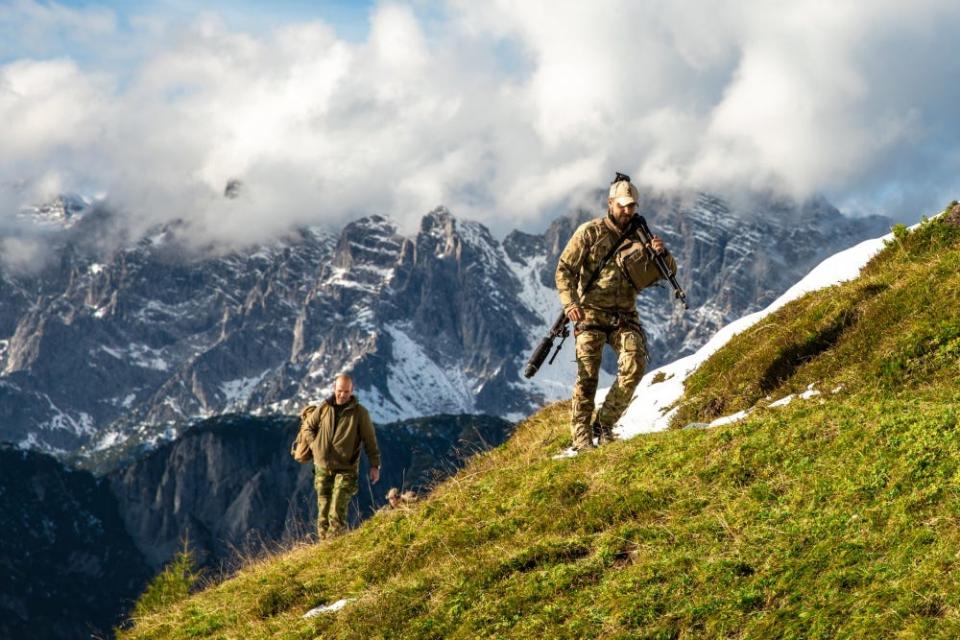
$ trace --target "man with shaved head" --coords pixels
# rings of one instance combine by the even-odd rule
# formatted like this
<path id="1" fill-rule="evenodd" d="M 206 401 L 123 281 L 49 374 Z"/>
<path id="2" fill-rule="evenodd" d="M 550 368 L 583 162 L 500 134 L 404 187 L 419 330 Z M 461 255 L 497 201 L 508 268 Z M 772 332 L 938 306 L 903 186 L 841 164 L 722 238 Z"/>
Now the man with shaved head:
<path id="1" fill-rule="evenodd" d="M 353 393 L 353 380 L 348 374 L 340 373 L 334 379 L 333 394 L 322 402 L 317 410 L 309 414 L 303 428 L 309 431 L 311 438 L 311 449 L 315 467 L 315 485 L 318 503 L 317 532 L 321 539 L 331 538 L 346 530 L 348 506 L 358 487 L 360 447 L 361 442 L 370 464 L 369 476 L 371 483 L 379 481 L 380 459 L 374 427 L 367 411 L 357 400 Z"/>

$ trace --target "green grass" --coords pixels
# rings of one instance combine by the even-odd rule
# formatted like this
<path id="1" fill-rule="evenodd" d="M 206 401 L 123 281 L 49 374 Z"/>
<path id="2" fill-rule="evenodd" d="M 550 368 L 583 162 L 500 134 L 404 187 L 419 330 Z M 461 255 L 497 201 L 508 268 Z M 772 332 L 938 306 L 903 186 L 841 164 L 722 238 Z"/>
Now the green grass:
<path id="1" fill-rule="evenodd" d="M 141 611 L 121 638 L 946 638 L 960 637 L 960 385 L 960 319 L 958 315 L 960 230 L 934 221 L 913 233 L 901 233 L 857 281 L 806 296 L 735 339 L 689 380 L 678 424 L 754 407 L 748 420 L 709 430 L 674 430 L 619 442 L 571 459 L 550 458 L 569 443 L 566 402 L 550 406 L 526 420 L 506 445 L 477 457 L 409 513 L 383 512 L 340 540 L 302 547 L 249 565 L 234 578 L 166 606 Z M 812 384 L 825 395 L 777 409 L 765 408 L 768 401 Z M 304 621 L 304 611 L 346 597 L 357 598 L 343 610 Z"/>
<path id="2" fill-rule="evenodd" d="M 872 260 L 858 279 L 823 291 L 813 292 L 764 319 L 761 323 L 735 337 L 686 381 L 686 391 L 673 422 L 675 426 L 712 419 L 805 389 L 811 383 L 824 392 L 841 387 L 848 393 L 882 390 L 888 392 L 949 382 L 958 374 L 957 357 L 960 353 L 960 227 L 935 219 L 911 234 L 902 228 L 888 247 Z"/>

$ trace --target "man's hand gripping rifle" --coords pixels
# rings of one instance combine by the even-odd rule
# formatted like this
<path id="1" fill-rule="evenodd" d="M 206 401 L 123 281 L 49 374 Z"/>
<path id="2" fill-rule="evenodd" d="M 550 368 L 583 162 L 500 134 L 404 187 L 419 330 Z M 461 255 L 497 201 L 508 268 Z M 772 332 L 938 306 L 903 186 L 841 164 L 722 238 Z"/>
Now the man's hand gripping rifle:
<path id="1" fill-rule="evenodd" d="M 554 340 L 560 337 L 560 341 L 548 363 L 552 364 L 562 347 L 563 343 L 569 335 L 568 319 L 565 313 L 561 313 L 551 328 L 549 333 L 538 345 L 528 362 L 524 372 L 524 377 L 531 378 L 536 373 L 546 358 L 553 346 Z"/>
<path id="2" fill-rule="evenodd" d="M 675 275 L 668 267 L 664 259 L 662 254 L 654 250 L 651 243 L 653 236 L 645 219 L 641 216 L 637 215 L 634 219 L 636 220 L 636 228 L 645 249 L 648 259 L 652 260 L 663 278 L 669 281 L 675 292 L 675 297 L 683 303 L 685 309 L 689 309 L 685 293 L 677 280 Z"/>

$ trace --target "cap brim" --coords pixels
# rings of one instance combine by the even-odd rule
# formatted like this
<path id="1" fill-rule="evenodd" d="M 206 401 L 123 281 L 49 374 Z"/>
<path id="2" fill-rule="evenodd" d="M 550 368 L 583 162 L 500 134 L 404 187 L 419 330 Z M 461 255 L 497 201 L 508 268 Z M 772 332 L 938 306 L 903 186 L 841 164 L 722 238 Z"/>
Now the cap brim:
<path id="1" fill-rule="evenodd" d="M 628 196 L 622 196 L 624 197 L 615 198 L 614 200 L 618 205 L 625 206 L 631 204 L 635 204 L 636 200 L 632 197 Z"/>

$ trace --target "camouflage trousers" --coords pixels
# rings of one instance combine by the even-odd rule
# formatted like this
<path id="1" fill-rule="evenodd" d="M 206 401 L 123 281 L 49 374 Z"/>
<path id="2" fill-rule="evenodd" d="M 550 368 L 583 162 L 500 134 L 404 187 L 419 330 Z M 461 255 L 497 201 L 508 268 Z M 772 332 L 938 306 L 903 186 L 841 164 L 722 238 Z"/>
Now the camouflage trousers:
<path id="1" fill-rule="evenodd" d="M 576 333 L 576 354 L 578 371 L 572 399 L 571 430 L 574 446 L 580 448 L 591 443 L 595 397 L 604 345 L 609 344 L 618 355 L 618 374 L 595 418 L 603 427 L 612 427 L 621 416 L 631 401 L 635 390 L 645 371 L 647 358 L 646 338 L 638 320 L 630 316 L 617 320 L 611 314 L 597 313 L 588 313 L 587 318 L 579 324 Z"/>
<path id="2" fill-rule="evenodd" d="M 315 486 L 317 497 L 318 512 L 317 519 L 317 534 L 321 538 L 337 535 L 346 530 L 348 522 L 348 508 L 351 501 L 358 489 L 358 476 L 356 472 L 330 471 L 315 467 Z"/>

